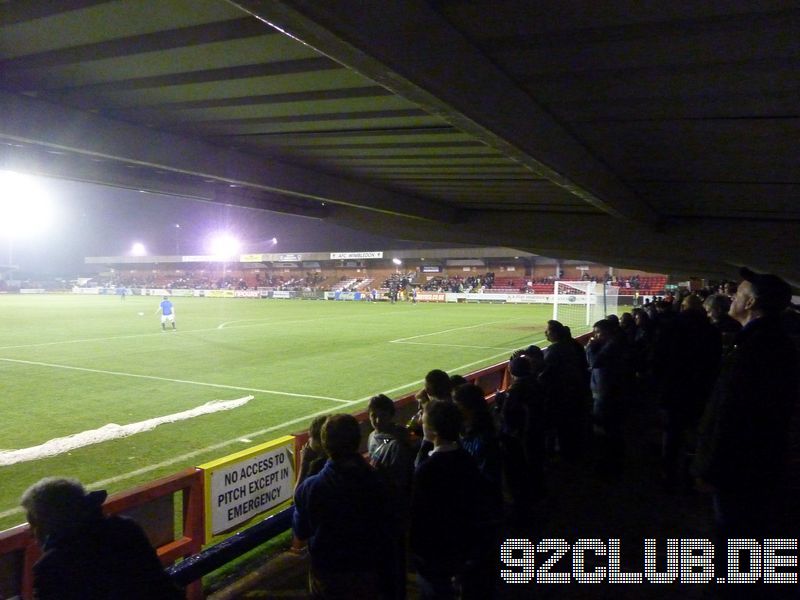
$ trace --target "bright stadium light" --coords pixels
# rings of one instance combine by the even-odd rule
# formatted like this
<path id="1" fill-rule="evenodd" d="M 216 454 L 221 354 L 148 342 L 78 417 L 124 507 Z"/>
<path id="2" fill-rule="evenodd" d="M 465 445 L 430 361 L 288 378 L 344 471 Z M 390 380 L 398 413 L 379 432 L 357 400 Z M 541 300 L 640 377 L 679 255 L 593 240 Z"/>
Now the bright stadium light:
<path id="1" fill-rule="evenodd" d="M 51 224 L 54 218 L 54 210 L 48 191 L 38 178 L 9 171 L 0 171 L 0 234 L 10 239 L 18 239 L 45 231 Z"/>
<path id="2" fill-rule="evenodd" d="M 219 258 L 228 258 L 234 256 L 239 253 L 241 247 L 241 243 L 229 233 L 218 233 L 213 236 L 210 242 L 210 247 L 212 255 Z"/>
<path id="3" fill-rule="evenodd" d="M 392 261 L 393 264 L 397 266 L 400 266 L 402 263 L 401 259 L 397 258 L 393 258 Z"/>
<path id="4" fill-rule="evenodd" d="M 147 255 L 145 246 L 141 242 L 137 242 L 132 245 L 131 254 L 134 256 L 143 256 Z"/>
<path id="5" fill-rule="evenodd" d="M 175 254 L 180 256 L 180 231 L 181 227 L 179 223 L 174 224 L 175 238 Z"/>

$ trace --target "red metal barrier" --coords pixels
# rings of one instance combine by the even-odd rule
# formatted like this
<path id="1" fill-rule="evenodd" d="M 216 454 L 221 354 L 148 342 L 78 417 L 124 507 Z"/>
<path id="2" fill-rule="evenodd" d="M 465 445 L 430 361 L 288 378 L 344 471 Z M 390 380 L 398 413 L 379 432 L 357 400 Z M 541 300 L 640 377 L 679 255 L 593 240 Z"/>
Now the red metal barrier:
<path id="1" fill-rule="evenodd" d="M 496 364 L 464 376 L 467 381 L 477 385 L 483 389 L 485 394 L 489 400 L 493 399 L 494 392 L 498 389 L 504 389 L 504 383 L 506 379 L 507 361 Z M 401 408 L 416 402 L 416 397 L 417 390 L 394 401 L 396 408 Z M 363 422 L 368 421 L 368 411 L 364 410 L 353 414 L 359 422 Z M 298 436 L 302 434 L 292 434 Z"/>
<path id="2" fill-rule="evenodd" d="M 102 506 L 105 514 L 130 513 L 182 491 L 182 512 L 181 537 L 159 543 L 156 548 L 160 561 L 166 566 L 200 551 L 202 546 L 204 531 L 203 498 L 203 483 L 202 472 L 193 467 L 172 475 L 111 496 Z M 16 562 L 17 569 L 9 583 L 13 590 L 0 589 L 0 597 L 20 594 L 23 600 L 32 600 L 32 567 L 41 554 L 39 547 L 31 534 L 29 526 L 25 524 L 0 532 L 0 557 L 6 558 L 18 555 Z M 187 588 L 187 599 L 192 600 L 202 599 L 202 581 L 196 581 Z M 147 524 L 143 523 L 144 528 L 148 530 Z"/>

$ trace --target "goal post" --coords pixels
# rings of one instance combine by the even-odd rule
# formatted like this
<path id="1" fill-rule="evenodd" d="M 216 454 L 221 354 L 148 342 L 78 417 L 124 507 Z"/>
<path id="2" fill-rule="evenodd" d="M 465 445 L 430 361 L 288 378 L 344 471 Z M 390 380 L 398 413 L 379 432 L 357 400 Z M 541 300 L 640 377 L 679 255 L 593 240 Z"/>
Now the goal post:
<path id="1" fill-rule="evenodd" d="M 569 327 L 575 336 L 591 331 L 593 324 L 611 314 L 617 314 L 618 304 L 618 287 L 607 284 L 590 281 L 567 281 L 559 280 L 554 282 L 553 313 L 553 319 Z"/>

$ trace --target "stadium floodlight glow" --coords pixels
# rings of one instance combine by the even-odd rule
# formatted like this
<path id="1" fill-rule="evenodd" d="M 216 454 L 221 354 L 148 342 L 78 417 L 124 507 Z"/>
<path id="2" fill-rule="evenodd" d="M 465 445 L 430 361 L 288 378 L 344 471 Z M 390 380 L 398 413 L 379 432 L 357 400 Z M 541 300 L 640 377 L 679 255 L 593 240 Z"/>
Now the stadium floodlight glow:
<path id="1" fill-rule="evenodd" d="M 210 244 L 211 254 L 218 258 L 229 258 L 234 256 L 239 253 L 241 246 L 241 242 L 229 233 L 224 232 L 215 234 L 211 239 Z"/>
<path id="2" fill-rule="evenodd" d="M 402 263 L 401 259 L 397 258 L 393 258 L 392 261 L 393 264 L 397 266 L 401 265 Z"/>
<path id="3" fill-rule="evenodd" d="M 276 237 L 274 237 L 271 239 L 271 243 L 274 245 L 276 245 L 278 241 Z"/>
<path id="4" fill-rule="evenodd" d="M 147 254 L 145 246 L 141 242 L 137 242 L 132 245 L 131 252 L 132 256 L 144 256 Z"/>
<path id="5" fill-rule="evenodd" d="M 54 209 L 48 191 L 38 178 L 9 171 L 0 171 L 0 236 L 17 239 L 45 231 L 50 225 L 54 218 Z"/>

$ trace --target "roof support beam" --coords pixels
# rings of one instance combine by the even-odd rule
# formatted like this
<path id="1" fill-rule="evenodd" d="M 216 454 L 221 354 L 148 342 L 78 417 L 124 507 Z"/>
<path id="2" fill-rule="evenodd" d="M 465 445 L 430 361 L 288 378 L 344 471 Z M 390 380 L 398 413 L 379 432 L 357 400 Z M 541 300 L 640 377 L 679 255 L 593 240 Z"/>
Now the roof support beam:
<path id="1" fill-rule="evenodd" d="M 424 0 L 408 0 L 404 2 L 364 2 L 360 0 L 338 0 L 332 3 L 313 0 L 228 0 L 255 16 L 441 117 L 459 129 L 474 136 L 614 217 L 655 227 L 659 222 L 659 215 L 637 196 L 612 172 L 507 76 L 473 46 Z"/>
<path id="2" fill-rule="evenodd" d="M 800 288 L 800 267 L 794 258 L 800 255 L 800 240 L 793 235 L 796 227 L 792 222 L 763 224 L 734 221 L 705 220 L 675 221 L 668 223 L 663 232 L 652 232 L 645 228 L 631 227 L 624 222 L 605 215 L 549 213 L 527 213 L 515 211 L 464 211 L 464 222 L 455 227 L 418 223 L 402 218 L 376 220 L 372 214 L 343 207 L 333 207 L 329 217 L 331 222 L 372 232 L 389 231 L 398 239 L 429 241 L 433 239 L 445 243 L 461 243 L 470 237 L 486 245 L 506 246 L 546 256 L 557 256 L 565 259 L 586 260 L 623 267 L 648 268 L 655 271 L 685 273 L 703 277 L 736 277 L 739 266 L 746 265 L 758 271 L 776 273 Z"/>
<path id="3" fill-rule="evenodd" d="M 57 150 L 73 152 L 81 155 L 217 181 L 244 188 L 250 188 L 329 203 L 345 205 L 381 213 L 443 223 L 456 221 L 457 213 L 453 208 L 398 193 L 387 191 L 354 181 L 258 157 L 232 149 L 213 145 L 204 141 L 146 128 L 49 103 L 41 100 L 0 91 L 0 137 Z"/>
<path id="4" fill-rule="evenodd" d="M 35 175 L 102 185 L 170 196 L 186 197 L 198 200 L 240 206 L 273 212 L 323 220 L 328 214 L 328 206 L 323 206 L 318 202 L 296 197 L 281 195 L 252 188 L 231 188 L 222 182 L 210 182 L 197 177 L 184 177 L 176 178 L 174 174 L 141 168 L 127 168 L 123 163 L 94 159 L 70 153 L 57 155 L 27 146 L 21 148 L 0 144 L 0 168 Z"/>

